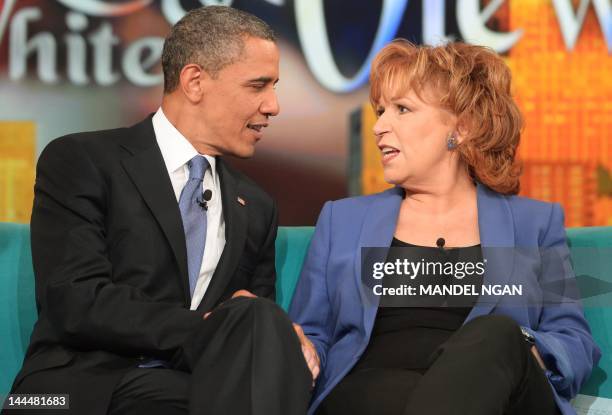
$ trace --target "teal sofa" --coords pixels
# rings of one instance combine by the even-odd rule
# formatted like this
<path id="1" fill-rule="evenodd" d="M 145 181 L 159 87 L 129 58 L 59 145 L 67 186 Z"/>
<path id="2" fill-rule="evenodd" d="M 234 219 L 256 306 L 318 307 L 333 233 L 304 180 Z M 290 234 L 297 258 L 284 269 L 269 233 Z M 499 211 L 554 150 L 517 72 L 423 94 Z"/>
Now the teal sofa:
<path id="1" fill-rule="evenodd" d="M 612 227 L 568 228 L 569 243 L 572 249 L 572 260 L 581 290 L 589 296 L 583 300 L 586 316 L 592 328 L 594 337 L 602 349 L 603 357 L 588 383 L 584 386 L 579 397 L 574 403 L 579 413 L 612 414 L 612 359 L 612 287 L 609 294 L 604 292 L 612 285 Z M 34 280 L 32 268 L 28 225 L 0 223 L 0 394 L 7 393 L 22 362 L 36 316 L 34 296 Z M 313 232 L 313 227 L 280 227 L 276 241 L 277 293 L 277 301 L 284 309 L 288 308 Z"/>

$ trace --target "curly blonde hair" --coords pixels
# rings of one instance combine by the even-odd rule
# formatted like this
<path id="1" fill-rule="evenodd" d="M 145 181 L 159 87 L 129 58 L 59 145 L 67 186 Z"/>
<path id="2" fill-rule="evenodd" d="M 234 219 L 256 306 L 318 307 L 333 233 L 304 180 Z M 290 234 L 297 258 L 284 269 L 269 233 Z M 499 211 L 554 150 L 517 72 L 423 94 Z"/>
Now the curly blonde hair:
<path id="1" fill-rule="evenodd" d="M 500 56 L 489 48 L 457 42 L 435 47 L 416 45 L 404 39 L 396 39 L 382 49 L 373 60 L 370 78 L 370 102 L 375 109 L 384 94 L 403 95 L 413 89 L 423 100 L 424 92 L 432 92 L 436 96 L 438 105 L 454 114 L 465 133 L 465 138 L 456 149 L 460 157 L 465 163 L 471 176 L 495 191 L 504 194 L 515 194 L 519 192 L 521 167 L 516 157 L 523 122 L 521 114 L 511 94 L 511 71 Z"/>

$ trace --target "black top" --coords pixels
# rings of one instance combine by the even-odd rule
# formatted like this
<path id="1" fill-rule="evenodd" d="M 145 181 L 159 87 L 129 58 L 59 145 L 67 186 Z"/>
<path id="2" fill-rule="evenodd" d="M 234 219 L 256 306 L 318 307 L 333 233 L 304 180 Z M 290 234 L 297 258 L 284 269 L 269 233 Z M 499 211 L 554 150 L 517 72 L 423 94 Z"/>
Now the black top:
<path id="1" fill-rule="evenodd" d="M 382 298 L 377 314 L 371 338 L 367 348 L 353 370 L 375 367 L 412 369 L 424 371 L 430 366 L 432 354 L 443 343 L 461 326 L 477 300 L 478 295 L 435 295 L 425 294 L 421 296 L 396 296 L 390 299 Z M 461 269 L 461 263 L 483 263 L 481 245 L 466 247 L 445 249 L 412 245 L 394 238 L 386 262 L 392 262 L 398 260 L 425 263 L 441 263 L 448 267 L 453 266 L 455 271 Z M 460 285 L 474 286 L 471 290 L 479 291 L 482 284 L 482 275 L 461 276 L 461 272 L 450 275 L 446 273 L 429 273 L 425 275 L 417 275 L 414 279 L 393 277 L 383 278 L 383 287 L 394 287 L 406 283 L 417 288 L 421 285 Z"/>

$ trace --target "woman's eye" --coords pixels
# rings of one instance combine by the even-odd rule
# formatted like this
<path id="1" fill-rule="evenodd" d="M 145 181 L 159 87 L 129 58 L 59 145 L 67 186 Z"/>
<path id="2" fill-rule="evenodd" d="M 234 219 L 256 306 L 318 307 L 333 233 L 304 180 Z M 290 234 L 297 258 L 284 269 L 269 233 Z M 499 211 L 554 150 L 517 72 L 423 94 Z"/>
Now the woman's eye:
<path id="1" fill-rule="evenodd" d="M 410 112 L 410 111 L 407 107 L 400 105 L 398 105 L 398 110 L 400 114 L 408 112 Z"/>
<path id="2" fill-rule="evenodd" d="M 384 114 L 384 109 L 380 108 L 378 109 L 376 109 L 376 116 L 378 117 L 382 116 L 383 112 Z"/>

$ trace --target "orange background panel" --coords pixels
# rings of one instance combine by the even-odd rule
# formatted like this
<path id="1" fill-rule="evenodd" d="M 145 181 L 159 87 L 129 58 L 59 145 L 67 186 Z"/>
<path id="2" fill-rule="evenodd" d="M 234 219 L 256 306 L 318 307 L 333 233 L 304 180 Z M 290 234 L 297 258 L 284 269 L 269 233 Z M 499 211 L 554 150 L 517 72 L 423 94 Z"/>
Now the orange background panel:
<path id="1" fill-rule="evenodd" d="M 25 223 L 29 223 L 32 206 L 35 164 L 35 126 L 34 122 L 21 121 L 9 122 L 1 120 L 0 125 L 0 221 Z"/>
<path id="2" fill-rule="evenodd" d="M 501 8 L 496 17 L 503 27 L 508 26 L 508 30 L 523 29 L 523 35 L 504 58 L 512 70 L 514 94 L 526 121 L 518 154 L 524 168 L 521 183 L 521 195 L 561 203 L 566 213 L 566 226 L 612 225 L 612 142 L 612 59 L 609 54 L 597 18 L 591 5 L 573 51 L 567 49 L 551 2 L 523 0 L 509 2 L 509 6 Z M 368 105 L 363 105 L 362 125 L 364 153 L 373 152 L 363 156 L 362 193 L 373 193 L 389 187 L 382 180 L 382 169 L 378 150 L 373 144 L 372 128 L 374 117 Z"/>

